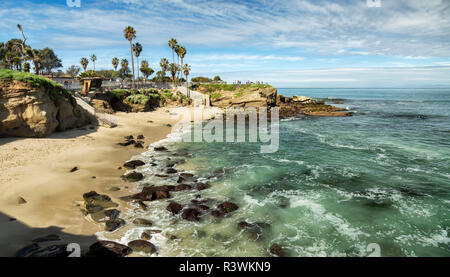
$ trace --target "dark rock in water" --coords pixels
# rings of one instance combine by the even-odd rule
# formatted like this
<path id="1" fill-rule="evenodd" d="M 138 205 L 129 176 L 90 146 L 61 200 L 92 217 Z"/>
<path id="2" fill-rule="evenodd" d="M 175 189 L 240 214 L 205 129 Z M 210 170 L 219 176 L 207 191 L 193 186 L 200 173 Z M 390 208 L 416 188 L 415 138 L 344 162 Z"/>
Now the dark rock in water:
<path id="1" fill-rule="evenodd" d="M 57 235 L 55 234 L 52 234 L 42 237 L 37 238 L 32 240 L 32 242 L 37 243 L 47 242 L 52 241 L 58 241 L 62 239 Z"/>
<path id="2" fill-rule="evenodd" d="M 219 203 L 218 209 L 224 213 L 229 213 L 234 211 L 238 209 L 239 208 L 236 204 L 226 201 L 228 202 L 224 202 L 220 204 Z"/>
<path id="3" fill-rule="evenodd" d="M 89 251 L 86 256 L 97 257 L 123 257 L 131 253 L 132 249 L 129 247 L 115 242 L 109 241 L 99 241 L 90 246 Z"/>
<path id="4" fill-rule="evenodd" d="M 123 137 L 127 140 L 132 140 L 135 138 L 131 135 L 129 136 L 128 136 Z"/>
<path id="5" fill-rule="evenodd" d="M 85 193 L 83 196 L 84 199 L 86 204 L 86 209 L 89 211 L 93 212 L 103 210 L 97 207 L 101 207 L 105 209 L 107 208 L 116 207 L 119 205 L 113 202 L 112 202 L 110 197 L 106 195 L 101 195 L 94 191 L 90 191 L 92 192 Z"/>
<path id="6" fill-rule="evenodd" d="M 190 154 L 186 151 L 181 150 L 181 151 L 174 153 L 173 156 L 174 156 L 186 157 Z"/>
<path id="7" fill-rule="evenodd" d="M 185 184 L 181 184 L 176 186 L 175 187 L 174 191 L 179 191 L 190 190 L 192 187 L 189 185 Z"/>
<path id="8" fill-rule="evenodd" d="M 114 219 L 108 220 L 105 222 L 105 231 L 111 232 L 116 230 L 120 228 L 121 227 L 127 223 L 122 219 L 118 218 Z"/>
<path id="9" fill-rule="evenodd" d="M 182 183 L 186 181 L 183 177 L 180 176 L 177 181 L 177 183 Z"/>
<path id="10" fill-rule="evenodd" d="M 200 217 L 200 213 L 199 211 L 195 209 L 190 208 L 185 210 L 184 210 L 182 214 L 182 218 L 188 221 L 200 221 L 199 215 Z"/>
<path id="11" fill-rule="evenodd" d="M 166 167 L 173 167 L 178 163 L 174 161 L 171 161 L 166 163 Z"/>
<path id="12" fill-rule="evenodd" d="M 72 173 L 79 170 L 78 167 L 75 167 L 71 169 L 70 172 Z"/>
<path id="13" fill-rule="evenodd" d="M 131 173 L 124 175 L 122 177 L 125 181 L 132 182 L 136 182 L 142 180 L 144 177 L 142 173 L 135 172 L 131 172 Z"/>
<path id="14" fill-rule="evenodd" d="M 128 245 L 133 251 L 138 252 L 143 252 L 148 254 L 152 254 L 156 252 L 156 247 L 151 243 L 145 240 L 136 240 L 129 242 Z"/>
<path id="15" fill-rule="evenodd" d="M 142 218 L 138 218 L 133 221 L 134 226 L 135 225 L 140 226 L 144 226 L 148 227 L 152 226 L 152 221 Z"/>
<path id="16" fill-rule="evenodd" d="M 171 202 L 166 208 L 166 210 L 170 212 L 174 215 L 178 214 L 182 209 L 182 205 L 179 204 L 175 202 Z"/>
<path id="17" fill-rule="evenodd" d="M 196 187 L 197 190 L 199 191 L 207 189 L 211 187 L 209 184 L 205 183 L 198 183 Z"/>
<path id="18" fill-rule="evenodd" d="M 153 162 L 149 164 L 154 167 L 158 165 L 157 164 Z"/>
<path id="19" fill-rule="evenodd" d="M 175 187 L 173 186 L 160 186 L 156 187 L 146 187 L 139 193 L 127 197 L 121 198 L 125 200 L 129 199 L 133 199 L 143 201 L 154 201 L 154 200 L 170 198 L 170 196 L 169 191 L 173 191 Z"/>
<path id="20" fill-rule="evenodd" d="M 274 244 L 270 246 L 269 250 L 270 254 L 271 254 L 278 257 L 286 257 L 286 251 L 281 246 L 277 244 Z"/>
<path id="21" fill-rule="evenodd" d="M 369 207 L 376 208 L 389 208 L 391 207 L 393 203 L 392 202 L 388 200 L 389 201 L 384 201 L 368 200 L 364 205 Z"/>
<path id="22" fill-rule="evenodd" d="M 32 253 L 32 252 L 40 249 L 40 247 L 37 243 L 33 243 L 33 244 L 26 246 L 18 251 L 16 252 L 15 257 L 24 257 L 28 256 L 28 254 Z"/>
<path id="23" fill-rule="evenodd" d="M 137 139 L 141 140 L 145 139 L 144 135 L 142 134 L 141 134 L 137 136 Z"/>
<path id="24" fill-rule="evenodd" d="M 70 254 L 67 250 L 67 244 L 62 244 L 60 245 L 52 245 L 39 250 L 33 252 L 29 255 L 26 257 L 58 257 L 63 258 L 61 257 L 66 257 Z"/>
<path id="25" fill-rule="evenodd" d="M 165 178 L 169 177 L 169 175 L 159 174 L 155 174 L 156 177 Z"/>
<path id="26" fill-rule="evenodd" d="M 136 148 L 140 148 L 140 149 L 144 148 L 144 146 L 142 142 L 138 142 L 136 143 L 135 143 L 134 147 Z"/>
<path id="27" fill-rule="evenodd" d="M 17 221 L 17 219 L 15 218 L 9 218 L 9 220 L 10 222 L 15 221 Z"/>
<path id="28" fill-rule="evenodd" d="M 139 206 L 144 210 L 147 210 L 148 207 L 147 206 L 143 201 L 138 201 Z"/>
<path id="29" fill-rule="evenodd" d="M 256 222 L 255 225 L 264 230 L 270 230 L 271 226 L 270 224 L 262 222 Z"/>
<path id="30" fill-rule="evenodd" d="M 204 211 L 208 211 L 209 209 L 209 207 L 205 205 L 199 205 L 197 206 L 200 210 Z"/>
<path id="31" fill-rule="evenodd" d="M 211 215 L 215 217 L 221 217 L 225 215 L 226 214 L 219 210 L 213 210 L 212 212 L 211 210 Z"/>
<path id="32" fill-rule="evenodd" d="M 182 173 L 181 172 L 180 177 L 188 179 L 186 178 L 192 178 L 195 176 L 193 174 L 189 173 Z"/>
<path id="33" fill-rule="evenodd" d="M 131 169 L 135 169 L 137 167 L 145 165 L 145 162 L 144 162 L 140 160 L 131 160 L 133 161 L 129 161 L 124 164 L 124 167 Z"/>
<path id="34" fill-rule="evenodd" d="M 168 151 L 168 149 L 166 147 L 162 146 L 158 147 L 156 147 L 155 146 L 154 151 Z"/>
<path id="35" fill-rule="evenodd" d="M 254 225 L 249 223 L 245 221 L 242 221 L 238 223 L 237 226 L 239 230 L 243 230 L 244 229 L 253 227 Z"/>
<path id="36" fill-rule="evenodd" d="M 147 232 L 143 232 L 141 235 L 141 239 L 144 240 L 150 240 L 152 237 L 152 235 Z"/>
<path id="37" fill-rule="evenodd" d="M 118 143 L 118 145 L 123 146 L 127 146 L 136 144 L 136 141 L 134 140 L 129 140 L 123 143 Z"/>
<path id="38" fill-rule="evenodd" d="M 152 234 L 160 233 L 163 231 L 155 229 L 154 229 L 153 229 L 146 230 L 147 233 Z"/>
<path id="39" fill-rule="evenodd" d="M 118 218 L 120 214 L 120 211 L 116 209 L 113 209 L 109 210 L 104 210 L 90 214 L 91 218 L 96 222 L 100 223 L 101 222 L 105 222 L 109 220 L 113 220 Z"/>
<path id="40" fill-rule="evenodd" d="M 166 171 L 167 174 L 173 174 L 178 172 L 176 169 L 172 168 L 168 168 Z"/>
<path id="41" fill-rule="evenodd" d="M 86 215 L 88 214 L 100 212 L 100 211 L 104 210 L 104 207 L 97 205 L 90 204 L 86 204 L 86 210 L 87 214 Z"/>
<path id="42" fill-rule="evenodd" d="M 16 203 L 20 205 L 21 204 L 26 204 L 27 202 L 23 197 L 19 197 L 16 199 Z"/>
<path id="43" fill-rule="evenodd" d="M 424 196 L 424 195 L 420 193 L 415 191 L 412 189 L 408 187 L 402 187 L 398 190 L 403 194 L 408 196 L 417 197 Z"/>

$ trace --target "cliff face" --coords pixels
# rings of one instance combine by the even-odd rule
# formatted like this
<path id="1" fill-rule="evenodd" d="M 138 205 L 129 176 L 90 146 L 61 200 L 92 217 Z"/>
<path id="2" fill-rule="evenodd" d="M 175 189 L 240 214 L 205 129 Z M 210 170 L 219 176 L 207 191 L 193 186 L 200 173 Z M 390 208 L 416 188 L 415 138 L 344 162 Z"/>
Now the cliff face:
<path id="1" fill-rule="evenodd" d="M 211 105 L 222 109 L 243 107 L 241 108 L 256 107 L 279 107 L 280 118 L 294 117 L 299 114 L 311 116 L 325 116 L 340 117 L 351 116 L 352 114 L 344 109 L 325 104 L 323 101 L 318 101 L 308 97 L 302 96 L 285 97 L 277 92 L 276 88 L 266 85 L 250 85 L 202 84 L 194 88 L 204 94 L 209 94 L 211 98 Z"/>
<path id="2" fill-rule="evenodd" d="M 50 93 L 46 87 L 35 87 L 28 83 L 15 80 L 3 80 L 0 83 L 0 136 L 39 137 L 44 137 L 55 131 L 61 131 L 82 126 L 90 123 L 91 119 L 87 113 L 77 105 L 75 99 L 71 96 L 66 94 Z"/>
<path id="3" fill-rule="evenodd" d="M 211 94 L 211 105 L 214 106 L 225 109 L 226 108 L 236 108 L 261 107 L 263 106 L 272 107 L 276 105 L 277 95 L 277 91 L 275 88 L 268 86 L 249 86 L 244 89 L 226 90 L 228 89 L 217 90 Z M 199 86 L 199 91 L 203 93 L 207 93 L 207 91 L 203 88 Z"/>

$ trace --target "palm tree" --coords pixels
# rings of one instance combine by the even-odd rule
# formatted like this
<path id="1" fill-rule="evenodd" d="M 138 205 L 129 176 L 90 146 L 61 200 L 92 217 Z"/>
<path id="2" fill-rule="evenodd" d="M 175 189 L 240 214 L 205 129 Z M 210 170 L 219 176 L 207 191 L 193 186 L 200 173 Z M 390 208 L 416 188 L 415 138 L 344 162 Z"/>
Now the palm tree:
<path id="1" fill-rule="evenodd" d="M 165 77 L 166 75 L 166 71 L 167 71 L 169 67 L 169 63 L 167 59 L 166 58 L 162 58 L 160 62 L 161 71 L 163 72 L 163 76 Z"/>
<path id="2" fill-rule="evenodd" d="M 112 60 L 112 64 L 113 66 L 115 71 L 116 71 L 119 64 L 119 59 L 116 57 L 115 56 Z"/>
<path id="3" fill-rule="evenodd" d="M 175 63 L 174 58 L 174 54 L 175 48 L 177 44 L 177 40 L 175 38 L 171 38 L 168 43 L 168 46 L 172 49 L 173 59 L 173 63 Z"/>
<path id="4" fill-rule="evenodd" d="M 136 32 L 134 28 L 130 26 L 127 26 L 124 30 L 124 37 L 129 41 L 130 45 L 130 49 L 132 64 L 133 82 L 133 88 L 134 86 L 135 72 L 134 63 L 133 46 L 132 42 L 136 37 Z"/>
<path id="5" fill-rule="evenodd" d="M 87 67 L 89 63 L 89 62 L 87 58 L 83 58 L 80 60 L 80 64 L 82 65 L 84 71 L 86 71 Z"/>
<path id="6" fill-rule="evenodd" d="M 137 78 L 139 81 L 139 58 L 140 54 L 143 50 L 143 48 L 141 44 L 139 43 L 135 43 L 133 47 L 134 52 L 137 60 Z"/>
<path id="7" fill-rule="evenodd" d="M 97 59 L 96 55 L 94 54 L 93 53 L 90 57 L 90 59 L 93 63 L 93 69 L 95 72 L 95 62 Z"/>
<path id="8" fill-rule="evenodd" d="M 190 98 L 190 95 L 188 83 L 188 76 L 191 70 L 191 67 L 187 64 L 186 63 L 183 67 L 183 72 L 186 77 L 186 83 L 187 93 L 187 97 Z"/>
<path id="9" fill-rule="evenodd" d="M 182 46 L 178 45 L 176 49 L 176 52 L 178 56 L 181 61 L 181 63 L 179 63 L 180 67 L 183 67 L 183 60 L 186 54 L 186 49 Z"/>
<path id="10" fill-rule="evenodd" d="M 175 82 L 176 75 L 179 69 L 177 65 L 178 64 L 172 63 L 169 66 L 169 70 L 171 74 L 172 78 L 172 81 Z"/>
<path id="11" fill-rule="evenodd" d="M 127 59 L 122 59 L 121 62 L 121 69 L 126 69 L 128 67 L 129 63 Z"/>

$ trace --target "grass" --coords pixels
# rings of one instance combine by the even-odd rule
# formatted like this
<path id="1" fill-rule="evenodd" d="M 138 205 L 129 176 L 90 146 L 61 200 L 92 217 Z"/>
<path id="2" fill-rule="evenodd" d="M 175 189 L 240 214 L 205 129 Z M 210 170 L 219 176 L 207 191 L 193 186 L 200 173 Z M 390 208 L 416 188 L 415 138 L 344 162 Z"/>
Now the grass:
<path id="1" fill-rule="evenodd" d="M 212 93 L 211 95 L 211 99 L 218 99 L 222 97 L 223 96 L 219 93 Z"/>
<path id="2" fill-rule="evenodd" d="M 73 95 L 68 91 L 61 85 L 57 83 L 52 80 L 30 73 L 9 70 L 7 69 L 0 69 L 0 83 L 3 83 L 14 80 L 30 84 L 33 87 L 39 88 L 41 87 L 45 88 L 46 92 L 50 94 L 51 96 L 57 94 L 55 95 L 60 95 L 66 97 L 70 97 Z"/>
<path id="3" fill-rule="evenodd" d="M 213 94 L 219 91 L 233 91 L 231 92 L 237 91 L 236 95 L 234 96 L 238 97 L 242 96 L 242 92 L 249 90 L 254 90 L 259 89 L 270 88 L 271 86 L 263 84 L 245 84 L 241 85 L 235 84 L 195 84 L 197 85 L 193 85 L 190 87 L 193 91 L 198 89 L 203 90 L 207 92 L 212 95 Z"/>
<path id="4" fill-rule="evenodd" d="M 146 104 L 150 101 L 151 97 L 143 94 L 133 94 L 135 95 L 131 95 L 126 98 L 126 101 L 133 104 L 148 105 Z"/>

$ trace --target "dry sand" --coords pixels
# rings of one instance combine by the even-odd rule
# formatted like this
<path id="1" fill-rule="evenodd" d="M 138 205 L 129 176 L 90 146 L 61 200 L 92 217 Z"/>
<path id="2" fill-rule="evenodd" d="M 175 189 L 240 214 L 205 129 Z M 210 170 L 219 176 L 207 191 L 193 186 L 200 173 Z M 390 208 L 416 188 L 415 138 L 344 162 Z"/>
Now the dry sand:
<path id="1" fill-rule="evenodd" d="M 102 226 L 89 221 L 81 212 L 82 194 L 92 190 L 109 195 L 124 208 L 126 204 L 116 198 L 128 194 L 126 186 L 131 190 L 134 184 L 126 183 L 119 178 L 126 169 L 117 169 L 133 156 L 145 151 L 146 149 L 138 149 L 133 146 L 124 147 L 116 144 L 124 141 L 124 136 L 144 134 L 145 138 L 145 148 L 150 144 L 166 137 L 172 131 L 166 124 L 173 124 L 177 122 L 166 108 L 152 112 L 144 113 L 118 113 L 114 115 L 119 126 L 115 128 L 96 127 L 92 129 L 88 127 L 54 134 L 47 138 L 39 139 L 25 138 L 0 138 L 0 256 L 13 256 L 18 249 L 30 244 L 31 240 L 37 237 L 50 234 L 58 234 L 69 242 L 76 242 L 85 247 L 96 240 L 95 233 L 102 230 Z M 24 204 L 17 204 L 17 197 L 22 197 L 28 202 Z M 112 186 L 119 187 L 121 191 L 113 192 L 109 190 Z M 78 171 L 70 173 L 73 167 L 79 167 Z"/>

